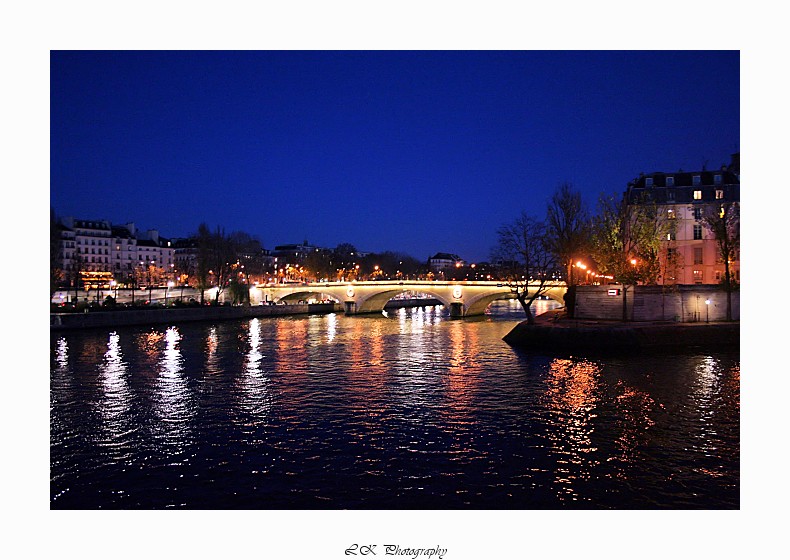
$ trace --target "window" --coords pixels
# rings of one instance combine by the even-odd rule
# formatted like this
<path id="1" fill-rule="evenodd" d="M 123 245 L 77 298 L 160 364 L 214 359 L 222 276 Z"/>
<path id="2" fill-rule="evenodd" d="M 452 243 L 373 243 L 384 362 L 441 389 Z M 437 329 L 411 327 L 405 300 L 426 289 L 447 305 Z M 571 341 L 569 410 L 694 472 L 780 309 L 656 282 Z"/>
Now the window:
<path id="1" fill-rule="evenodd" d="M 693 273 L 693 280 L 695 284 L 701 284 L 703 281 L 703 271 L 701 270 L 694 270 Z"/>
<path id="2" fill-rule="evenodd" d="M 647 177 L 645 180 L 645 185 L 646 187 L 650 187 L 653 186 L 653 178 L 651 177 Z"/>
<path id="3" fill-rule="evenodd" d="M 702 226 L 696 223 L 693 227 L 693 239 L 696 240 L 700 240 L 703 238 L 702 235 Z"/>
<path id="4" fill-rule="evenodd" d="M 671 247 L 667 249 L 667 255 L 668 259 L 671 259 L 676 256 L 676 249 Z"/>
<path id="5" fill-rule="evenodd" d="M 668 219 L 675 219 L 676 217 L 675 213 L 673 209 L 668 209 L 667 211 L 667 215 Z"/>
<path id="6" fill-rule="evenodd" d="M 674 177 L 672 176 L 667 176 L 666 179 L 666 185 L 667 187 L 671 187 L 674 186 Z"/>
<path id="7" fill-rule="evenodd" d="M 702 200 L 702 191 L 700 190 L 694 190 L 693 193 L 693 199 L 696 200 Z"/>
<path id="8" fill-rule="evenodd" d="M 714 184 L 719 185 L 722 183 L 722 177 L 720 174 L 716 174 L 715 176 L 714 174 Z"/>
<path id="9" fill-rule="evenodd" d="M 696 247 L 693 249 L 694 257 L 694 264 L 703 264 L 703 251 L 702 247 Z"/>
<path id="10" fill-rule="evenodd" d="M 695 220 L 701 220 L 702 214 L 702 209 L 698 207 L 693 209 L 693 216 Z"/>
<path id="11" fill-rule="evenodd" d="M 694 186 L 697 186 L 701 184 L 701 177 L 698 175 L 694 175 L 692 181 Z"/>
<path id="12" fill-rule="evenodd" d="M 675 200 L 675 193 L 674 189 L 671 189 L 667 191 L 667 201 L 670 202 L 674 202 Z"/>
<path id="13" fill-rule="evenodd" d="M 716 270 L 715 273 L 715 280 L 717 281 L 721 281 L 722 277 L 722 273 L 720 270 Z"/>
<path id="14" fill-rule="evenodd" d="M 676 235 L 674 231 L 667 233 L 667 239 L 668 241 L 672 241 L 676 240 Z"/>
<path id="15" fill-rule="evenodd" d="M 720 200 L 724 198 L 724 191 L 722 190 L 717 189 L 715 192 L 715 198 L 718 200 Z"/>

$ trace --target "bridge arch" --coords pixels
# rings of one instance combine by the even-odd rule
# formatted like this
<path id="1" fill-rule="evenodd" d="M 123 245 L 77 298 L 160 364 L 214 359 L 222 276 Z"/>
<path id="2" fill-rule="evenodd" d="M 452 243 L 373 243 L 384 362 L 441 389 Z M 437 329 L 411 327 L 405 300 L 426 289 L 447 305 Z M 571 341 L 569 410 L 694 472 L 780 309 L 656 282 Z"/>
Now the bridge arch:
<path id="1" fill-rule="evenodd" d="M 278 298 L 274 298 L 274 302 L 294 302 L 308 299 L 312 297 L 323 296 L 337 303 L 342 303 L 342 301 L 337 295 L 327 291 L 323 291 L 313 288 L 299 291 L 295 291 Z"/>
<path id="2" fill-rule="evenodd" d="M 383 311 L 386 303 L 399 294 L 407 292 L 414 292 L 410 289 L 396 288 L 377 292 L 357 301 L 356 313 L 373 313 Z M 445 307 L 449 307 L 449 302 L 444 295 L 435 292 L 429 289 L 421 289 L 420 292 L 430 296 L 440 301 Z"/>
<path id="3" fill-rule="evenodd" d="M 515 299 L 515 295 L 508 287 L 507 291 L 498 290 L 494 292 L 479 294 L 468 300 L 465 304 L 465 314 L 467 316 L 484 314 L 488 306 L 495 301 L 505 299 Z M 559 288 L 553 287 L 542 294 L 564 305 L 564 301 L 563 296 L 566 290 L 565 287 Z"/>

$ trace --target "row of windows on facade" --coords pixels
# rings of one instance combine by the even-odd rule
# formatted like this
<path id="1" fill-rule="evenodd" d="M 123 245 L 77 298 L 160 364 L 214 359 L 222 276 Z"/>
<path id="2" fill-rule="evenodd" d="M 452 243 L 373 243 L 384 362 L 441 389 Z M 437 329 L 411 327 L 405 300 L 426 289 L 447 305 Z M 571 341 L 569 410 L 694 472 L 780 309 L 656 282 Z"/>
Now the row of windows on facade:
<path id="1" fill-rule="evenodd" d="M 695 207 L 692 209 L 693 213 L 693 219 L 698 221 L 702 220 L 702 207 Z M 668 209 L 667 211 L 669 219 L 676 219 L 677 215 L 674 209 Z M 723 208 L 722 211 L 723 213 Z"/>
<path id="2" fill-rule="evenodd" d="M 703 259 L 703 247 L 693 247 L 693 264 L 698 265 L 704 264 Z M 671 258 L 677 255 L 677 248 L 671 248 L 671 247 L 667 249 L 667 257 Z M 716 264 L 722 264 L 723 260 L 717 252 Z M 734 261 L 739 261 L 739 251 L 736 251 L 734 257 Z"/>
<path id="3" fill-rule="evenodd" d="M 93 251 L 90 253 L 81 253 L 78 249 L 75 253 L 66 252 L 59 254 L 60 258 L 68 259 L 75 258 L 79 255 L 97 254 Z M 157 260 L 157 255 L 146 255 L 144 258 L 153 262 Z M 171 258 L 166 259 L 160 254 L 159 256 L 161 261 L 167 260 L 168 264 L 172 262 Z M 134 257 L 130 254 L 127 255 L 127 260 L 137 260 L 137 258 L 132 259 Z M 121 259 L 121 255 L 116 253 L 115 258 L 116 261 Z M 103 253 L 106 255 L 108 254 L 107 250 Z M 98 254 L 102 254 L 100 250 Z"/>
<path id="4" fill-rule="evenodd" d="M 703 201 L 703 191 L 699 190 L 694 190 L 692 198 L 696 201 Z M 724 200 L 725 196 L 724 190 L 716 189 L 714 196 L 716 200 Z M 668 190 L 666 194 L 667 196 L 667 202 L 675 202 L 675 190 Z"/>
<path id="5" fill-rule="evenodd" d="M 699 224 L 695 224 L 693 227 L 693 240 L 703 240 L 703 227 Z M 676 232 L 672 231 L 672 232 L 667 233 L 667 241 L 675 241 L 677 237 Z"/>
<path id="6" fill-rule="evenodd" d="M 701 175 L 692 175 L 692 186 L 697 186 L 701 185 Z M 667 187 L 671 187 L 675 185 L 674 176 L 666 176 L 665 179 Z M 714 185 L 722 185 L 723 176 L 717 173 L 714 177 Z M 645 185 L 649 187 L 653 186 L 654 182 L 653 177 L 645 177 Z"/>
<path id="7" fill-rule="evenodd" d="M 109 246 L 110 242 L 108 239 L 101 240 L 91 239 L 89 244 L 88 240 L 85 240 L 84 245 L 92 245 Z M 132 239 L 128 240 L 116 239 L 116 250 L 121 250 L 121 245 L 124 244 L 132 245 L 136 245 L 136 241 Z M 79 246 L 83 244 L 82 239 L 78 238 L 76 242 Z"/>
<path id="8" fill-rule="evenodd" d="M 693 279 L 694 283 L 699 284 L 704 283 L 704 271 L 696 269 L 693 272 Z M 724 272 L 720 270 L 716 270 L 714 273 L 714 280 L 717 282 L 721 282 L 724 278 Z M 731 278 L 737 282 L 740 282 L 739 275 L 739 271 L 740 270 L 736 269 L 731 272 Z"/>

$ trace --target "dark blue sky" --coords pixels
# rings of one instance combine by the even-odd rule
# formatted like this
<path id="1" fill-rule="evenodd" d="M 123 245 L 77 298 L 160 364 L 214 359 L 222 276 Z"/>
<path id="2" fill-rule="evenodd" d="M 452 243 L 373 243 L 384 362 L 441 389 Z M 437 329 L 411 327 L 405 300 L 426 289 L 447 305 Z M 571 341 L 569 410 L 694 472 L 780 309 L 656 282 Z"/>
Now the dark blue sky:
<path id="1" fill-rule="evenodd" d="M 366 251 L 400 250 L 423 260 L 437 251 L 453 252 L 470 261 L 485 260 L 496 239 L 495 230 L 525 210 L 541 218 L 554 188 L 562 182 L 573 182 L 592 207 L 601 192 L 618 193 L 640 172 L 688 170 L 719 167 L 740 149 L 739 53 L 735 51 L 647 52 L 462 52 L 147 52 L 52 52 L 51 57 L 51 203 L 57 214 L 135 223 L 143 229 L 156 228 L 166 237 L 183 237 L 195 231 L 200 222 L 257 235 L 266 247 L 306 240 L 329 248 L 346 241 Z"/>

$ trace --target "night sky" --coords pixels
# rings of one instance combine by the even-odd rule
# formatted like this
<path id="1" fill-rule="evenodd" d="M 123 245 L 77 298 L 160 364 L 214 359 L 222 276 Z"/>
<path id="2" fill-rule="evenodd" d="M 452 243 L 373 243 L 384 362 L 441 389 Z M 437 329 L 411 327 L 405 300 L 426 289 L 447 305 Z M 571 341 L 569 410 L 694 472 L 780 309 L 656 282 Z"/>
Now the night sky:
<path id="1" fill-rule="evenodd" d="M 327 248 L 347 241 L 366 251 L 402 251 L 422 260 L 437 252 L 454 252 L 470 262 L 486 260 L 496 239 L 496 229 L 524 210 L 542 218 L 554 188 L 570 181 L 593 207 L 600 193 L 618 194 L 641 172 L 711 169 L 727 163 L 740 148 L 740 76 L 738 51 L 551 52 L 529 51 L 418 51 L 70 52 L 51 52 L 51 204 L 57 215 L 135 223 L 141 229 L 156 228 L 166 237 L 183 237 L 195 232 L 200 222 L 257 235 L 265 247 L 305 241 Z"/>

